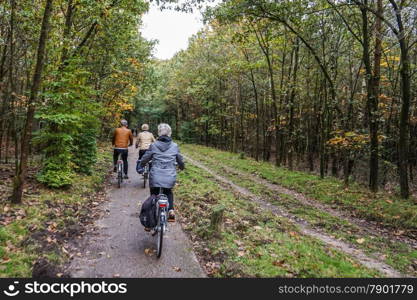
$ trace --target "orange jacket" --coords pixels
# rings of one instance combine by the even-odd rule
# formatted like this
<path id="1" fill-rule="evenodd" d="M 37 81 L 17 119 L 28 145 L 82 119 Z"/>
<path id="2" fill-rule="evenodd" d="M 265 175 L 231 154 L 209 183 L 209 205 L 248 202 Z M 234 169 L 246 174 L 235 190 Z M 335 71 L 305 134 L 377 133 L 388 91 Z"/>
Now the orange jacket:
<path id="1" fill-rule="evenodd" d="M 133 136 L 131 130 L 125 127 L 121 127 L 115 129 L 112 142 L 115 148 L 126 148 L 127 150 L 128 146 L 129 146 L 133 144 Z"/>

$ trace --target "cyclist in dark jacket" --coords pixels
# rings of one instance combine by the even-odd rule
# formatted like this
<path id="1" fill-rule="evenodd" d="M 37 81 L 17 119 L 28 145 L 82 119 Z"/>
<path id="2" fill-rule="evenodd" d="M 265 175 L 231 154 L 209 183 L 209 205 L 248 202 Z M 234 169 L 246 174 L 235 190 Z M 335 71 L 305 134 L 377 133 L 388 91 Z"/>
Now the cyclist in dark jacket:
<path id="1" fill-rule="evenodd" d="M 152 165 L 149 176 L 150 193 L 154 195 L 159 195 L 159 188 L 163 188 L 163 193 L 167 195 L 169 203 L 169 221 L 174 221 L 175 219 L 172 188 L 175 186 L 176 178 L 176 163 L 180 169 L 183 170 L 185 166 L 177 144 L 172 141 L 171 136 L 171 127 L 167 124 L 162 123 L 158 127 L 158 140 L 152 144 L 143 156 L 140 163 L 140 167 L 144 167 L 152 159 Z"/>

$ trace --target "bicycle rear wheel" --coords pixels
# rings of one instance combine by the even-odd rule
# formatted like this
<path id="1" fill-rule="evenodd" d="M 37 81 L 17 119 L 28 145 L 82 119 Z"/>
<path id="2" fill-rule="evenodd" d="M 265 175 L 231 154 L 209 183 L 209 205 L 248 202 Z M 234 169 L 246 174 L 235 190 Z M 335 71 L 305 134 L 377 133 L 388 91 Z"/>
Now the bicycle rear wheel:
<path id="1" fill-rule="evenodd" d="M 117 168 L 118 174 L 117 172 L 118 178 L 118 188 L 122 187 L 121 186 L 122 181 L 123 183 L 123 164 L 119 163 L 118 164 Z"/>
<path id="2" fill-rule="evenodd" d="M 160 258 L 162 253 L 163 240 L 164 230 L 163 225 L 160 225 L 158 229 L 157 240 L 157 258 Z"/>

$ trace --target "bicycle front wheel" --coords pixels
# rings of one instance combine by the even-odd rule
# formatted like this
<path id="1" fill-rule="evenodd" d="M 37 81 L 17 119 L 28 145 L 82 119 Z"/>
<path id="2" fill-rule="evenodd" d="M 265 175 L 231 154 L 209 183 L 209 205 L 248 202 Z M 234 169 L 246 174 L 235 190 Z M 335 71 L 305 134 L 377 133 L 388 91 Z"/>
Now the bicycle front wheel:
<path id="1" fill-rule="evenodd" d="M 119 173 L 118 178 L 118 188 L 120 188 L 121 187 L 122 177 Z"/>
<path id="2" fill-rule="evenodd" d="M 148 180 L 148 175 L 146 172 L 143 177 L 144 177 L 143 182 L 143 188 L 146 188 L 147 178 Z"/>

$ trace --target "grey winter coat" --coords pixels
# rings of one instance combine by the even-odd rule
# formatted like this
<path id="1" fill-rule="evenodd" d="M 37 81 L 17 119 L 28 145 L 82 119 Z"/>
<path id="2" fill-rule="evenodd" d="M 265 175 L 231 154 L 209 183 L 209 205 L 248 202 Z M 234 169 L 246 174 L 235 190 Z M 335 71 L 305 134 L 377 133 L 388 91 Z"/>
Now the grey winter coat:
<path id="1" fill-rule="evenodd" d="M 184 165 L 183 158 L 176 143 L 172 142 L 171 138 L 166 136 L 160 136 L 156 142 L 152 144 L 142 157 L 140 166 L 143 167 L 152 159 L 152 163 L 150 171 L 149 182 L 150 187 L 154 187 L 173 188 L 176 181 L 176 164 L 177 162 L 180 169 L 184 169 Z"/>

